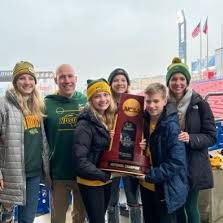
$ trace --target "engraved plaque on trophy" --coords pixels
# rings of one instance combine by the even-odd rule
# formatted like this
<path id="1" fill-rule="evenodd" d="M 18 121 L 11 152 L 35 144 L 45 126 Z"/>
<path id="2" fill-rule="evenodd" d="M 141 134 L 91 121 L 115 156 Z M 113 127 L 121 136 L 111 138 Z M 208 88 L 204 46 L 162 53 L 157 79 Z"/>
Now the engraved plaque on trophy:
<path id="1" fill-rule="evenodd" d="M 133 155 L 134 149 L 134 144 L 136 136 L 136 125 L 133 123 L 128 121 L 124 123 L 122 129 L 121 129 L 119 147 L 119 159 L 122 160 L 129 160 L 133 161 L 134 153 Z"/>
<path id="2" fill-rule="evenodd" d="M 113 137 L 111 141 L 110 147 L 104 151 L 100 159 L 98 167 L 101 169 L 110 171 L 128 173 L 126 174 L 140 175 L 144 174 L 148 168 L 149 164 L 148 157 L 145 156 L 142 150 L 139 145 L 142 139 L 143 129 L 143 117 L 144 101 L 144 97 L 142 96 L 127 94 L 123 94 L 120 101 L 119 108 L 117 114 L 114 128 L 115 132 Z"/>

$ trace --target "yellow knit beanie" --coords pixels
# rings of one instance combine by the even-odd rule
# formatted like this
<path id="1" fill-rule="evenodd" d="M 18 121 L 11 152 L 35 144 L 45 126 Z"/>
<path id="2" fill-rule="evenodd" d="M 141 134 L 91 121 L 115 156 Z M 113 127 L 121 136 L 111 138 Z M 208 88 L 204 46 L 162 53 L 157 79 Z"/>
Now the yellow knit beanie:
<path id="1" fill-rule="evenodd" d="M 94 94 L 100 92 L 106 92 L 111 95 L 111 92 L 110 87 L 105 79 L 101 78 L 102 79 L 93 80 L 89 80 L 87 81 L 88 85 L 87 90 L 87 99 L 89 100 L 93 95 Z"/>
<path id="2" fill-rule="evenodd" d="M 35 82 L 36 83 L 37 83 L 36 74 L 34 70 L 34 68 L 33 64 L 27 61 L 21 61 L 17 62 L 13 70 L 13 81 L 12 79 L 13 84 L 15 84 L 19 76 L 23 74 L 28 74 L 32 76 L 34 78 Z"/>

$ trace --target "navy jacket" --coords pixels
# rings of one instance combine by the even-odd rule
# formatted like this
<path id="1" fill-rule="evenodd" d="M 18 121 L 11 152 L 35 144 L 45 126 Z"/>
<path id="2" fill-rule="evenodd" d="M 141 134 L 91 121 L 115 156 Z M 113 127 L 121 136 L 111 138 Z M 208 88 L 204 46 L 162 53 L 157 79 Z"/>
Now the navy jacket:
<path id="1" fill-rule="evenodd" d="M 158 121 L 155 129 L 153 133 L 149 137 L 149 125 L 150 119 L 149 115 L 145 110 L 144 127 L 144 134 L 149 144 L 152 157 L 153 167 L 149 170 L 145 177 L 146 182 L 154 183 L 157 191 L 161 193 L 160 198 L 165 200 L 168 213 L 172 213 L 182 206 L 185 202 L 187 197 L 188 189 L 187 178 L 186 155 L 185 148 L 184 144 L 179 141 L 177 137 L 180 132 L 180 128 L 178 123 L 177 112 L 174 105 L 170 104 L 167 104 L 162 113 Z"/>
<path id="2" fill-rule="evenodd" d="M 186 144 L 186 148 L 188 165 L 188 172 L 190 189 L 196 190 L 212 188 L 213 186 L 213 177 L 211 167 L 209 162 L 208 147 L 212 145 L 216 142 L 216 129 L 213 114 L 208 103 L 202 99 L 200 95 L 193 91 L 192 97 L 186 113 L 186 130 L 189 134 L 190 138 L 189 144 Z"/>

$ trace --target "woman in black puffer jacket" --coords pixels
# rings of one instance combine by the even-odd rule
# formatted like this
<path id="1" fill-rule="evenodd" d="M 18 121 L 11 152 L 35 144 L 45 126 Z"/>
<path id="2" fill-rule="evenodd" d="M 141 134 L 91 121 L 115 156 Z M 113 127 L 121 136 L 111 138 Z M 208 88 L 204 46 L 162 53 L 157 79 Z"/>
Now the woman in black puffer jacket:
<path id="1" fill-rule="evenodd" d="M 115 111 L 116 111 L 114 103 L 111 94 L 110 88 L 105 79 L 98 79 L 100 80 L 93 81 L 88 84 L 87 95 L 89 103 L 89 106 L 82 111 L 77 119 L 76 127 L 74 132 L 73 155 L 73 160 L 74 166 L 77 176 L 77 180 L 90 223 L 105 223 L 105 213 L 109 202 L 111 189 L 110 178 L 110 174 L 97 168 L 97 163 L 102 152 L 109 146 L 110 138 L 110 132 L 113 127 Z"/>
<path id="2" fill-rule="evenodd" d="M 180 58 L 174 58 L 171 64 L 168 66 L 166 80 L 169 91 L 170 102 L 171 101 L 176 104 L 181 131 L 178 137 L 179 140 L 185 143 L 186 147 L 188 168 L 189 192 L 185 206 L 187 217 L 189 223 L 200 223 L 200 218 L 198 208 L 198 204 L 199 190 L 211 188 L 213 187 L 213 177 L 211 167 L 209 161 L 208 148 L 216 142 L 216 129 L 213 115 L 209 105 L 200 95 L 188 87 L 190 82 L 191 77 L 187 65 L 181 62 Z M 178 222 L 182 223 L 187 222 L 184 210 L 182 209 L 180 213 Z"/>

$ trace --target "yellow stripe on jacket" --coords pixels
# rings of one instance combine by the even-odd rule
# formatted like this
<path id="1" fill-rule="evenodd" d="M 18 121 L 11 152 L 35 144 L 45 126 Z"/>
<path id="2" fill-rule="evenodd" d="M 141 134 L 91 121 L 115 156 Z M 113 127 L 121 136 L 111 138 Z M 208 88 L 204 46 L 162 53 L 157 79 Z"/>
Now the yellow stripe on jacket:
<path id="1" fill-rule="evenodd" d="M 111 182 L 111 180 L 110 180 L 106 182 L 105 182 L 98 180 L 89 180 L 84 178 L 78 177 L 77 178 L 77 183 L 87 186 L 103 186 Z"/>
<path id="2" fill-rule="evenodd" d="M 139 181 L 140 185 L 147 189 L 151 191 L 155 191 L 155 184 L 149 183 L 145 181 L 140 181 L 140 183 Z M 148 143 L 148 147 L 146 149 L 146 155 L 147 155 L 151 165 L 152 165 L 152 159 L 149 145 Z M 156 123 L 152 123 L 150 122 L 148 129 L 149 127 L 149 130 L 150 136 L 155 129 L 156 125 Z"/>

